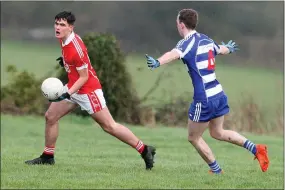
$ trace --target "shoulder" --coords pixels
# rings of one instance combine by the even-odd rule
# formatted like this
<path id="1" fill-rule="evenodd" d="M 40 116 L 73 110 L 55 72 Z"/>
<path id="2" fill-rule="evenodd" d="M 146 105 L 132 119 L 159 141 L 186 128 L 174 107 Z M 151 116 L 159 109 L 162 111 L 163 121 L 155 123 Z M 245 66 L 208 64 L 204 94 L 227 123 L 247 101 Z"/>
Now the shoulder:
<path id="1" fill-rule="evenodd" d="M 182 46 L 185 40 L 186 39 L 182 39 L 178 41 L 176 45 L 176 48 L 178 48 Z"/>
<path id="2" fill-rule="evenodd" d="M 75 35 L 73 39 L 72 39 L 71 43 L 75 48 L 79 48 L 84 49 L 86 48 L 84 43 L 80 36 L 76 34 Z"/>
<path id="3" fill-rule="evenodd" d="M 80 46 L 85 47 L 85 45 L 81 37 L 77 34 L 75 34 L 75 38 L 74 39 Z"/>
<path id="4" fill-rule="evenodd" d="M 72 48 L 75 53 L 81 57 L 85 56 L 84 55 L 84 52 L 88 51 L 86 49 L 86 47 L 84 43 L 80 37 L 80 36 L 76 34 L 73 40 L 72 41 Z"/>
<path id="5" fill-rule="evenodd" d="M 195 42 L 195 36 L 193 35 L 187 38 L 182 39 L 177 43 L 176 47 L 183 47 L 188 46 L 191 42 L 191 44 Z"/>
<path id="6" fill-rule="evenodd" d="M 75 39 L 80 41 L 83 42 L 82 38 L 79 36 L 81 35 L 75 34 Z"/>
<path id="7" fill-rule="evenodd" d="M 213 39 L 209 37 L 209 36 L 205 34 L 199 33 L 202 40 L 207 40 L 213 42 L 214 42 Z"/>

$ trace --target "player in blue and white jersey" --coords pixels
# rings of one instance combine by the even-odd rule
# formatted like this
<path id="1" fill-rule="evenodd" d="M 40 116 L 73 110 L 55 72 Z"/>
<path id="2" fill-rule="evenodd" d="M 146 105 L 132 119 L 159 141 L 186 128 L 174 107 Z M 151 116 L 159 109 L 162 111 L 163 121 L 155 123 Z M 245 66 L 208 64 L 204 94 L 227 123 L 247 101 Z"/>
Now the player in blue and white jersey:
<path id="1" fill-rule="evenodd" d="M 195 148 L 200 155 L 210 167 L 210 173 L 214 173 L 219 174 L 223 172 L 220 166 L 216 160 L 211 150 L 202 137 L 203 132 L 209 127 L 210 135 L 217 140 L 229 142 L 245 148 L 251 152 L 259 161 L 260 167 L 263 172 L 267 171 L 269 164 L 269 160 L 267 152 L 267 146 L 262 144 L 255 144 L 235 131 L 223 129 L 224 115 L 229 114 L 229 107 L 227 97 L 222 86 L 216 78 L 215 69 L 215 57 L 218 55 L 226 55 L 234 52 L 238 49 L 236 43 L 231 40 L 226 44 L 222 42 L 222 45 L 219 45 L 206 35 L 198 32 L 196 30 L 198 19 L 198 13 L 192 9 L 184 9 L 179 12 L 176 20 L 178 32 L 184 38 L 178 42 L 175 48 L 156 59 L 150 56 L 146 55 L 148 67 L 152 69 L 158 68 L 160 66 L 178 59 L 182 60 L 192 80 L 192 84 L 194 89 L 194 94 L 193 101 L 190 106 L 188 114 L 189 118 L 188 125 L 188 140 Z"/>

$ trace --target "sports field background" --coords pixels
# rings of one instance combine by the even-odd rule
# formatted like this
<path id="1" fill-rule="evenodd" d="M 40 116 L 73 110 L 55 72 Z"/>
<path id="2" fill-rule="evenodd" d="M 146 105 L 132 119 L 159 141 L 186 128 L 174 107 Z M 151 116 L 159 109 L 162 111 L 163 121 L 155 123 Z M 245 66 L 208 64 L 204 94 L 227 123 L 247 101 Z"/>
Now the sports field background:
<path id="1" fill-rule="evenodd" d="M 261 67 L 249 66 L 246 67 L 224 63 L 219 56 L 216 61 L 216 72 L 217 78 L 221 83 L 228 97 L 230 105 L 233 109 L 237 106 L 247 97 L 252 96 L 255 102 L 265 114 L 269 122 L 275 121 L 276 112 L 283 102 L 283 71 L 275 69 L 270 69 Z M 147 68 L 144 53 L 128 54 L 125 64 L 133 79 L 134 86 L 140 97 L 143 97 L 152 86 L 152 82 L 154 82 L 161 73 L 165 73 L 163 79 L 145 104 L 161 104 L 170 102 L 174 98 L 180 95 L 188 93 L 189 105 L 192 99 L 193 91 L 192 82 L 185 69 L 185 66 L 179 61 L 162 67 L 156 70 L 152 71 Z M 50 76 L 54 76 L 54 68 L 57 64 L 56 60 L 60 55 L 60 48 L 56 42 L 51 44 L 44 44 L 35 42 L 15 41 L 11 41 L 3 40 L 1 52 L 1 85 L 8 84 L 9 76 L 4 69 L 9 65 L 14 65 L 20 70 L 26 70 L 35 74 L 36 76 L 41 77 L 45 75 Z"/>
<path id="2" fill-rule="evenodd" d="M 192 188 L 243 189 L 249 188 L 256 189 L 279 189 L 283 188 L 283 138 L 273 136 L 244 134 L 253 141 L 268 144 L 271 163 L 268 172 L 262 173 L 256 160 L 253 160 L 253 155 L 245 149 L 229 144 L 213 140 L 206 131 L 204 137 L 214 152 L 217 160 L 225 172 L 222 176 L 213 176 L 208 173 L 208 168 L 187 140 L 187 130 L 183 128 L 167 128 L 163 127 L 149 128 L 128 126 L 147 143 L 151 143 L 157 147 L 157 153 L 155 167 L 150 171 L 144 170 L 144 162 L 136 151 L 106 134 L 90 120 L 84 120 L 74 117 L 66 117 L 60 123 L 60 135 L 56 149 L 56 165 L 51 167 L 47 166 L 28 166 L 22 163 L 26 160 L 39 155 L 43 148 L 44 136 L 44 119 L 37 117 L 14 117 L 3 115 L 1 121 L 1 188 L 29 188 L 69 188 L 73 189 L 98 188 L 136 188 L 164 188 L 177 189 L 184 188 L 188 189 Z"/>
<path id="3" fill-rule="evenodd" d="M 193 94 L 192 83 L 182 63 L 178 62 L 151 71 L 146 67 L 145 54 L 156 56 L 174 46 L 179 38 L 175 26 L 175 19 L 177 11 L 188 6 L 201 10 L 201 30 L 219 41 L 234 39 L 241 45 L 241 51 L 236 54 L 216 58 L 216 75 L 228 96 L 230 106 L 233 112 L 238 112 L 240 104 L 250 97 L 259 108 L 270 125 L 278 120 L 281 112 L 283 117 L 284 95 L 284 75 L 283 66 L 284 26 L 282 3 L 259 2 L 215 3 L 185 2 L 178 4 L 169 2 L 164 4 L 135 2 L 129 3 L 79 3 L 61 2 L 40 3 L 36 2 L 6 2 L 1 4 L 1 65 L 1 86 L 7 85 L 14 78 L 9 78 L 5 70 L 8 65 L 15 65 L 18 70 L 26 70 L 38 76 L 54 76 L 53 69 L 57 64 L 55 60 L 61 53 L 58 43 L 53 37 L 52 27 L 54 14 L 67 8 L 75 11 L 78 15 L 77 31 L 81 34 L 91 31 L 107 31 L 116 34 L 125 52 L 127 52 L 126 66 L 132 76 L 133 83 L 140 97 L 143 97 L 160 74 L 164 72 L 164 78 L 150 97 L 145 105 L 162 105 L 183 94 L 188 94 L 185 99 L 191 103 Z M 206 130 L 204 137 L 214 153 L 225 173 L 220 176 L 208 175 L 208 167 L 187 140 L 187 129 L 175 126 L 168 127 L 158 124 L 154 127 L 126 125 L 147 144 L 154 145 L 157 149 L 155 165 L 152 171 L 145 171 L 143 161 L 136 151 L 106 133 L 89 118 L 81 118 L 71 115 L 64 117 L 60 122 L 60 129 L 56 152 L 56 165 L 51 167 L 47 166 L 26 166 L 23 161 L 39 156 L 44 149 L 44 117 L 31 115 L 23 116 L 14 116 L 1 113 L 1 189 L 44 189 L 48 188 L 73 189 L 117 188 L 124 189 L 197 189 L 284 189 L 284 148 L 283 131 L 273 129 L 272 134 L 256 134 L 240 131 L 244 135 L 255 143 L 267 144 L 270 162 L 269 170 L 263 174 L 252 154 L 243 148 L 212 139 Z M 43 39 L 42 31 L 52 37 Z M 140 29 L 140 33 L 132 32 L 133 28 Z M 238 11 L 243 11 L 242 16 Z"/>
<path id="4" fill-rule="evenodd" d="M 211 139 L 207 132 L 204 136 L 216 155 L 217 159 L 225 171 L 224 176 L 212 176 L 207 173 L 208 169 L 187 140 L 187 130 L 183 128 L 167 128 L 160 126 L 153 128 L 147 128 L 135 126 L 129 126 L 135 133 L 147 143 L 151 143 L 157 147 L 157 155 L 155 168 L 150 172 L 144 171 L 143 161 L 135 151 L 106 134 L 95 124 L 89 119 L 81 119 L 74 116 L 65 117 L 60 123 L 60 135 L 56 150 L 56 166 L 51 168 L 34 166 L 29 168 L 22 163 L 26 160 L 39 155 L 43 148 L 44 138 L 44 118 L 38 116 L 20 117 L 1 115 L 1 154 L 2 188 L 283 188 L 283 139 L 282 134 L 272 136 L 243 133 L 254 142 L 268 144 L 271 163 L 268 173 L 261 173 L 257 162 L 250 153 L 242 148 L 237 148 L 232 145 Z M 282 103 L 282 93 L 279 85 L 282 84 L 282 73 L 274 70 L 235 67 L 217 63 L 217 74 L 229 97 L 231 105 L 238 104 L 242 92 L 249 92 L 256 97 L 257 102 L 271 113 Z M 40 77 L 56 64 L 54 60 L 58 55 L 59 49 L 55 46 L 41 46 L 34 44 L 5 41 L 2 45 L 1 75 L 2 85 L 10 81 L 3 68 L 8 64 L 14 64 L 20 69 L 26 69 Z M 146 69 L 143 55 L 129 56 L 126 63 L 133 77 L 136 88 L 140 95 L 144 95 L 145 91 L 149 88 L 149 83 L 157 77 L 159 72 L 165 72 L 170 74 L 169 81 L 174 85 L 168 85 L 166 80 L 158 87 L 153 96 L 160 97 L 167 102 L 164 90 L 177 94 L 189 91 L 189 102 L 192 94 L 191 83 L 182 64 L 178 63 L 167 66 L 159 71 L 151 71 Z M 240 80 L 234 79 L 241 76 Z M 168 88 L 172 86 L 176 88 Z"/>

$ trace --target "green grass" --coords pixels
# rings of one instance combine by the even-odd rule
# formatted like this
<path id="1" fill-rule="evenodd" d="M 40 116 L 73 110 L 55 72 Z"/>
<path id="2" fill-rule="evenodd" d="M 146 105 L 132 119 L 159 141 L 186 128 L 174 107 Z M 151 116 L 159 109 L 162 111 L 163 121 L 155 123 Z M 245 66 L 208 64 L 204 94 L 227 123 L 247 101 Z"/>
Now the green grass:
<path id="1" fill-rule="evenodd" d="M 268 106 L 272 105 L 283 100 L 282 91 L 283 93 L 283 75 L 282 71 L 271 70 L 260 68 L 231 66 L 221 63 L 218 57 L 217 62 L 217 69 L 216 71 L 218 80 L 221 82 L 232 103 L 236 102 L 240 99 L 241 93 L 246 93 L 254 95 L 257 102 L 265 104 Z M 126 65 L 133 77 L 134 83 L 139 95 L 143 96 L 152 85 L 152 82 L 158 77 L 161 72 L 165 73 L 165 78 L 156 89 L 152 97 L 160 98 L 160 102 L 168 101 L 171 96 L 178 96 L 183 93 L 189 93 L 189 100 L 191 102 L 193 90 L 191 80 L 185 70 L 185 66 L 180 62 L 179 62 L 165 66 L 151 72 L 146 66 L 143 53 L 140 55 L 132 55 L 127 57 Z M 26 69 L 36 74 L 36 76 L 41 77 L 51 71 L 52 71 L 56 63 L 55 59 L 60 55 L 60 48 L 55 42 L 53 45 L 24 43 L 19 42 L 3 41 L 1 49 L 1 78 L 2 84 L 7 84 L 8 78 L 5 67 L 10 64 L 15 65 L 21 70 Z"/>
<path id="2" fill-rule="evenodd" d="M 40 77 L 50 71 L 52 71 L 55 65 L 55 59 L 60 56 L 61 52 L 60 47 L 55 45 L 47 45 L 27 43 L 19 41 L 15 42 L 8 41 L 1 41 L 1 48 L 1 84 L 6 84 L 8 81 L 8 77 L 9 77 L 6 73 L 5 69 L 7 65 L 14 65 L 20 70 L 27 70 L 34 73 L 36 76 Z"/>
<path id="3" fill-rule="evenodd" d="M 244 67 L 229 65 L 222 63 L 220 58 L 216 59 L 217 67 L 216 74 L 224 89 L 227 94 L 231 108 L 235 109 L 246 96 L 254 96 L 254 100 L 265 114 L 269 122 L 274 122 L 278 106 L 283 105 L 283 72 L 279 71 L 250 66 Z M 127 57 L 126 65 L 132 76 L 134 85 L 140 97 L 143 97 L 152 86 L 153 83 L 161 73 L 165 73 L 165 77 L 158 86 L 145 104 L 162 104 L 171 101 L 172 98 L 183 94 L 187 95 L 189 103 L 192 101 L 193 91 L 192 82 L 188 75 L 182 62 L 179 62 L 164 66 L 154 71 L 147 69 L 143 53 L 138 55 L 131 55 Z M 3 86 L 10 80 L 5 71 L 5 67 L 10 64 L 15 65 L 21 70 L 26 69 L 36 74 L 36 76 L 41 77 L 48 73 L 54 77 L 53 68 L 57 64 L 55 60 L 61 52 L 56 40 L 51 45 L 22 42 L 2 41 L 1 54 L 1 82 Z M 151 55 L 153 52 L 146 52 Z"/>
<path id="4" fill-rule="evenodd" d="M 247 92 L 254 95 L 258 95 L 257 99 L 263 102 L 264 100 L 269 98 L 273 100 L 279 99 L 283 96 L 275 93 L 278 89 L 282 93 L 283 83 L 283 72 L 260 68 L 230 66 L 222 63 L 217 58 L 217 76 L 223 85 L 225 90 L 232 99 L 238 99 L 241 92 Z M 8 77 L 5 71 L 5 66 L 12 64 L 17 66 L 21 70 L 26 69 L 36 74 L 36 76 L 42 76 L 52 70 L 56 63 L 55 60 L 60 54 L 60 47 L 55 44 L 54 45 L 25 43 L 17 42 L 3 41 L 1 51 L 1 75 L 2 83 L 6 85 Z M 162 95 L 165 95 L 163 91 L 174 93 L 176 95 L 187 92 L 189 93 L 189 100 L 192 96 L 192 84 L 183 64 L 180 62 L 165 66 L 155 71 L 150 71 L 146 66 L 144 56 L 144 54 L 128 56 L 127 59 L 126 64 L 133 77 L 135 85 L 140 95 L 144 95 L 151 85 L 151 82 L 155 80 L 159 74 L 163 72 L 166 74 L 166 78 L 157 89 L 154 96 L 162 97 Z"/>
<path id="5" fill-rule="evenodd" d="M 259 68 L 250 68 L 252 67 L 245 68 L 236 66 L 232 66 L 221 63 L 220 65 L 218 60 L 216 72 L 217 78 L 221 83 L 228 97 L 229 102 L 231 109 L 237 109 L 238 105 L 245 100 L 246 96 L 253 96 L 255 102 L 265 114 L 269 122 L 273 122 L 275 119 L 277 107 L 283 104 L 283 91 L 284 87 L 283 82 L 283 73 L 277 71 Z M 145 66 L 144 60 L 134 56 L 130 56 L 127 60 L 128 67 L 130 70 L 134 79 L 134 83 L 139 95 L 144 95 L 151 85 L 151 82 L 156 80 L 160 73 L 164 73 L 166 77 L 165 78 L 156 89 L 150 97 L 156 99 L 153 101 L 149 101 L 146 103 L 158 104 L 158 103 L 162 104 L 170 101 L 172 97 L 176 97 L 182 94 L 188 94 L 189 104 L 192 100 L 193 92 L 192 81 L 185 70 L 185 66 L 180 62 L 165 66 L 153 71 L 148 70 Z M 139 67 L 141 71 L 137 71 Z"/>
<path id="6" fill-rule="evenodd" d="M 266 188 L 283 188 L 283 141 L 282 137 L 257 136 L 250 134 L 245 134 L 248 138 L 257 143 L 264 143 L 268 145 L 271 162 L 269 170 L 265 173 L 261 172 L 257 161 L 253 159 L 253 155 L 243 148 L 209 138 L 208 132 L 204 134 L 205 139 L 209 144 L 225 172 L 223 176 L 215 176 L 208 174 L 208 167 L 202 160 L 187 140 L 187 130 L 183 128 L 147 128 L 130 126 L 131 130 L 145 142 L 157 146 L 157 153 L 155 166 L 152 171 L 145 171 L 143 161 L 136 151 L 104 132 L 89 119 L 83 119 L 73 116 L 65 117 L 60 123 L 60 134 L 56 148 L 56 166 L 27 166 L 22 162 L 40 155 L 43 149 L 44 141 L 44 119 L 37 117 L 14 117 L 7 115 L 2 115 L 1 122 L 1 188 L 23 188 L 27 189 L 36 188 L 63 188 L 67 189 L 86 188 L 136 188 L 168 188 L 173 189 L 188 188 L 241 188 L 253 188 L 257 189 Z"/>

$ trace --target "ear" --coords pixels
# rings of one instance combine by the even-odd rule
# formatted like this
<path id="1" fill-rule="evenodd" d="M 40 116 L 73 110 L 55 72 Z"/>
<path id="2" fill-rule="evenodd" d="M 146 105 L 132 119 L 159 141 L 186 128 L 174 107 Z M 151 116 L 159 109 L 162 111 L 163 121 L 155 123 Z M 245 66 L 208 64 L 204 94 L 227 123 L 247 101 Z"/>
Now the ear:
<path id="1" fill-rule="evenodd" d="M 180 22 L 181 27 L 182 29 L 185 28 L 185 24 L 182 22 Z"/>
<path id="2" fill-rule="evenodd" d="M 186 28 L 185 24 L 182 22 L 181 23 L 182 28 Z"/>

